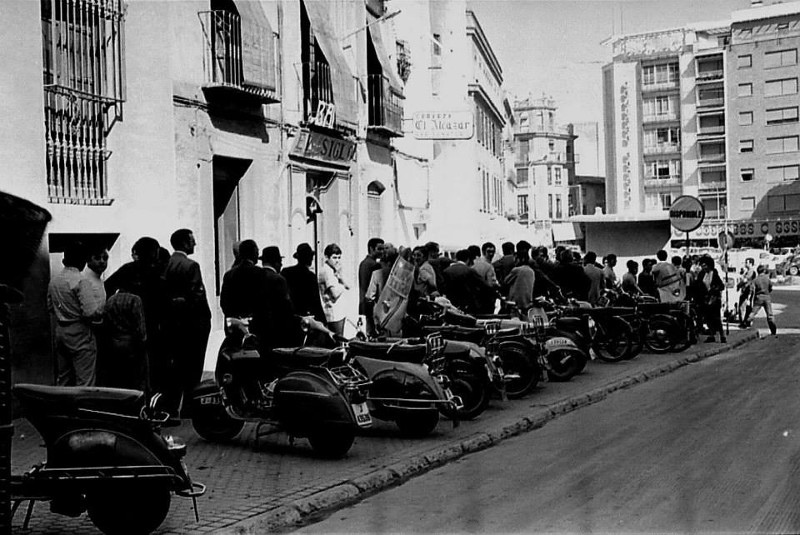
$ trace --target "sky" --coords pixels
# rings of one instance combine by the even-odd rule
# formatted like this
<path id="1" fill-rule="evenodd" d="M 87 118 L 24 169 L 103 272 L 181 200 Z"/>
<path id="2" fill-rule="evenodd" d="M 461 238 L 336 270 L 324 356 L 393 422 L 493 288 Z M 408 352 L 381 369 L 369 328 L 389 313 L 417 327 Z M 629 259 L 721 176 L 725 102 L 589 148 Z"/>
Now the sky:
<path id="1" fill-rule="evenodd" d="M 468 5 L 476 14 L 502 67 L 507 90 L 513 95 L 524 97 L 530 93 L 537 97 L 544 93 L 555 98 L 558 108 L 556 121 L 563 124 L 588 121 L 599 122 L 602 129 L 602 97 L 601 68 L 612 59 L 610 47 L 600 43 L 614 34 L 676 28 L 691 22 L 727 20 L 732 11 L 749 7 L 749 0 L 469 0 Z"/>

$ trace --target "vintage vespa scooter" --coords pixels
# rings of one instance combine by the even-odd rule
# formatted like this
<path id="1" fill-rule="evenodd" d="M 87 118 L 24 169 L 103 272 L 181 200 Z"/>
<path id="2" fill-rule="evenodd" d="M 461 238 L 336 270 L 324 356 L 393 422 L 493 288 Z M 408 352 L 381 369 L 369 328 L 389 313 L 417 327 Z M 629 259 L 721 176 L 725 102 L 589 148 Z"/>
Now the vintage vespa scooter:
<path id="1" fill-rule="evenodd" d="M 318 455 L 330 458 L 342 458 L 352 446 L 358 429 L 372 426 L 372 420 L 366 401 L 370 380 L 348 363 L 346 350 L 339 348 L 303 347 L 273 349 L 269 355 L 260 355 L 257 337 L 249 332 L 249 318 L 226 318 L 226 337 L 220 349 L 216 365 L 215 378 L 204 382 L 195 389 L 192 410 L 192 425 L 199 436 L 210 441 L 223 441 L 233 439 L 249 421 L 257 424 L 256 435 L 261 436 L 264 427 L 267 433 L 285 431 L 291 436 L 307 438 Z M 312 318 L 301 318 L 307 341 L 309 333 L 330 333 L 323 325 Z"/>
<path id="2" fill-rule="evenodd" d="M 186 452 L 186 445 L 177 437 L 161 435 L 160 428 L 168 419 L 168 413 L 157 408 L 160 393 L 148 400 L 146 394 L 138 390 L 92 387 L 62 387 L 25 384 L 13 386 L 13 393 L 21 404 L 22 412 L 44 439 L 47 450 L 47 460 L 20 475 L 12 476 L 12 515 L 25 500 L 29 502 L 23 528 L 27 528 L 36 501 L 50 501 L 51 512 L 76 517 L 87 511 L 90 519 L 104 534 L 147 535 L 158 528 L 169 512 L 171 493 L 193 499 L 197 518 L 196 498 L 204 494 L 205 486 L 190 479 L 183 458 Z"/>

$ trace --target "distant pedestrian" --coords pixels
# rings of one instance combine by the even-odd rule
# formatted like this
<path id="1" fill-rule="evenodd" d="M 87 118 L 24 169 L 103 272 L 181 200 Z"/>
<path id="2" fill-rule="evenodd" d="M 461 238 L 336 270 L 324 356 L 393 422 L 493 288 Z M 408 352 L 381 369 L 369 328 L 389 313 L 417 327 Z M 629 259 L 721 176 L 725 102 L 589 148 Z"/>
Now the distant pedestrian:
<path id="1" fill-rule="evenodd" d="M 103 304 L 96 296 L 91 284 L 81 273 L 86 264 L 88 252 L 81 242 L 73 242 L 67 245 L 62 262 L 65 267 L 48 283 L 47 306 L 55 323 L 55 345 L 57 377 L 57 384 L 61 386 L 94 386 L 96 381 L 97 341 L 92 325 L 100 321 L 102 316 Z"/>
<path id="2" fill-rule="evenodd" d="M 774 317 L 771 298 L 772 284 L 767 273 L 767 268 L 763 265 L 759 265 L 757 269 L 757 276 L 752 282 L 753 301 L 752 316 L 754 318 L 762 307 L 765 312 L 771 335 L 777 335 L 777 328 L 774 322 Z M 748 313 L 745 317 L 742 323 L 747 328 L 750 324 L 750 316 Z"/>
<path id="3" fill-rule="evenodd" d="M 588 251 L 584 257 L 584 272 L 590 281 L 589 289 L 587 297 L 588 302 L 593 305 L 597 304 L 601 296 L 601 292 L 604 287 L 604 275 L 602 269 L 597 264 L 597 257 L 595 251 Z"/>
<path id="4" fill-rule="evenodd" d="M 506 277 L 504 285 L 509 288 L 507 296 L 508 301 L 514 302 L 520 312 L 525 313 L 532 306 L 534 297 L 534 290 L 536 274 L 534 270 L 530 265 L 527 255 L 527 250 L 523 249 L 518 249 L 516 260 L 516 265 Z"/>
<path id="5" fill-rule="evenodd" d="M 310 316 L 321 322 L 326 322 L 319 291 L 317 276 L 311 269 L 315 254 L 309 243 L 301 243 L 297 247 L 293 257 L 298 261 L 295 265 L 281 269 L 281 275 L 286 279 L 295 315 Z"/>
<path id="6" fill-rule="evenodd" d="M 467 249 L 469 253 L 469 260 L 467 264 L 469 267 L 473 267 L 475 262 L 481 255 L 481 248 L 476 245 L 470 245 Z"/>
<path id="7" fill-rule="evenodd" d="M 96 244 L 88 248 L 88 258 L 86 267 L 83 271 L 83 275 L 89 283 L 94 294 L 95 301 L 104 304 L 106 300 L 106 293 L 103 279 L 103 275 L 107 268 L 109 256 L 108 251 L 105 245 Z"/>
<path id="8" fill-rule="evenodd" d="M 271 349 L 282 347 L 293 347 L 299 345 L 302 340 L 302 333 L 299 329 L 300 323 L 295 316 L 287 282 L 280 274 L 283 257 L 278 246 L 268 246 L 263 249 L 260 258 L 264 267 L 264 279 L 262 283 L 262 289 L 255 288 L 256 293 L 264 296 L 260 301 L 263 306 L 257 307 L 254 316 L 255 329 L 252 331 L 258 336 L 261 354 L 266 356 Z"/>
<path id="9" fill-rule="evenodd" d="M 636 261 L 631 259 L 626 262 L 627 272 L 622 276 L 621 289 L 622 291 L 633 296 L 638 296 L 643 294 L 637 283 L 637 276 L 639 265 Z"/>
<path id="10" fill-rule="evenodd" d="M 339 335 L 343 335 L 346 313 L 343 297 L 345 292 L 351 288 L 343 276 L 341 263 L 342 255 L 342 250 L 337 244 L 333 243 L 326 246 L 324 250 L 325 261 L 322 266 L 318 275 L 318 282 L 328 329 Z"/>
<path id="11" fill-rule="evenodd" d="M 511 242 L 505 242 L 501 245 L 502 257 L 493 263 L 495 270 L 496 280 L 502 285 L 505 278 L 516 265 L 515 254 L 515 245 Z M 505 288 L 501 289 L 504 293 Z"/>
<path id="12" fill-rule="evenodd" d="M 182 416 L 186 418 L 193 389 L 201 380 L 210 327 L 211 314 L 199 264 L 188 257 L 195 252 L 196 244 L 193 232 L 188 229 L 179 229 L 171 235 L 170 242 L 174 250 L 164 272 L 165 289 L 170 300 L 167 331 L 169 347 L 174 359 L 178 382 L 172 388 L 172 401 L 183 400 Z"/>
<path id="13" fill-rule="evenodd" d="M 553 280 L 560 288 L 563 295 L 587 302 L 592 282 L 585 272 L 583 267 L 578 264 L 573 262 L 574 258 L 571 250 L 563 249 L 558 263 L 553 271 Z"/>
<path id="14" fill-rule="evenodd" d="M 373 272 L 381 267 L 379 260 L 382 257 L 384 245 L 384 240 L 375 236 L 367 241 L 367 256 L 360 262 L 358 270 L 359 296 L 359 314 L 365 316 L 366 320 L 366 328 L 367 334 L 371 335 L 375 333 L 375 328 L 372 311 L 373 303 L 365 297 L 370 281 Z"/>
<path id="15" fill-rule="evenodd" d="M 472 269 L 467 265 L 471 257 L 468 249 L 461 249 L 456 254 L 456 261 L 447 267 L 443 272 L 445 284 L 445 295 L 454 306 L 469 314 L 474 314 L 480 312 L 479 298 L 483 293 L 491 290 L 491 286 Z"/>
<path id="16" fill-rule="evenodd" d="M 681 257 L 676 255 L 671 258 L 671 261 L 677 272 L 679 277 L 677 288 L 678 290 L 677 301 L 683 301 L 686 299 L 687 291 L 687 273 L 683 266 L 683 261 Z"/>
<path id="17" fill-rule="evenodd" d="M 472 265 L 472 269 L 486 282 L 488 289 L 484 290 L 479 297 L 479 312 L 482 314 L 493 314 L 495 307 L 499 288 L 499 284 L 496 275 L 492 262 L 496 249 L 495 245 L 490 242 L 486 242 L 481 247 L 482 255 L 477 258 Z"/>
<path id="18" fill-rule="evenodd" d="M 378 307 L 381 294 L 390 277 L 391 271 L 399 255 L 397 248 L 390 242 L 384 243 L 383 251 L 380 263 L 380 268 L 372 272 L 365 298 L 372 303 L 373 320 L 373 324 L 378 326 L 379 320 L 378 315 L 380 310 Z"/>
<path id="19" fill-rule="evenodd" d="M 656 261 L 651 258 L 647 258 L 642 261 L 642 271 L 638 276 L 638 285 L 644 294 L 658 299 L 658 290 L 652 272 L 652 268 Z"/>
<path id="20" fill-rule="evenodd" d="M 680 300 L 680 275 L 677 268 L 668 259 L 668 253 L 664 250 L 658 250 L 657 255 L 658 262 L 653 266 L 652 271 L 656 286 L 658 289 L 660 302 L 665 303 L 676 302 Z"/>
<path id="21" fill-rule="evenodd" d="M 618 287 L 619 283 L 614 269 L 617 263 L 617 256 L 613 252 L 604 257 L 603 263 L 604 263 L 603 271 L 604 277 L 604 286 L 608 289 L 615 289 Z"/>
<path id="22" fill-rule="evenodd" d="M 720 334 L 720 342 L 725 343 L 726 339 L 722 325 L 721 316 L 722 292 L 724 289 L 724 284 L 721 279 L 717 270 L 714 266 L 714 260 L 709 256 L 705 256 L 700 259 L 700 263 L 702 267 L 701 284 L 700 288 L 703 293 L 702 309 L 702 313 L 709 331 L 709 335 L 705 342 L 714 342 L 716 333 Z"/>
<path id="23" fill-rule="evenodd" d="M 433 263 L 438 259 L 440 254 L 439 245 L 435 242 L 429 242 L 424 245 L 425 260 L 420 267 L 417 276 L 417 283 L 423 296 L 430 296 L 441 292 L 440 286 L 441 280 L 441 276 L 437 273 Z"/>

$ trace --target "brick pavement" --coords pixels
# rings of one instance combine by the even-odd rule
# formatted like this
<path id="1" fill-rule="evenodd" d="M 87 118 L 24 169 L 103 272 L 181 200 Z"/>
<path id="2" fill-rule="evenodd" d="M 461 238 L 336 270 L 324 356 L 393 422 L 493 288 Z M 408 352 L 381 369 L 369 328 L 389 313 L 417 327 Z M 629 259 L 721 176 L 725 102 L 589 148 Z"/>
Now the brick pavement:
<path id="1" fill-rule="evenodd" d="M 732 330 L 726 344 L 699 344 L 682 353 L 663 355 L 643 354 L 633 360 L 617 363 L 591 362 L 583 374 L 566 383 L 543 383 L 525 399 L 503 402 L 495 399 L 487 411 L 477 419 L 454 428 L 444 419 L 433 434 L 422 439 L 399 439 L 395 426 L 375 420 L 375 427 L 359 437 L 346 458 L 341 460 L 315 459 L 307 442 L 298 438 L 292 446 L 285 434 L 270 435 L 255 442 L 254 426 L 248 425 L 239 437 L 225 445 L 207 443 L 195 435 L 188 421 L 169 431 L 184 438 L 188 446 L 187 463 L 194 478 L 208 485 L 208 493 L 198 500 L 201 522 L 195 522 L 190 500 L 174 497 L 170 514 L 156 534 L 214 533 L 260 533 L 287 526 L 315 512 L 348 503 L 466 454 L 489 446 L 501 440 L 543 425 L 552 418 L 602 399 L 611 392 L 637 384 L 757 338 L 758 332 Z M 29 530 L 22 530 L 24 506 L 16 514 L 13 525 L 14 533 L 47 534 L 98 534 L 86 516 L 73 519 L 50 513 L 47 502 L 36 505 Z M 18 419 L 13 443 L 12 472 L 19 473 L 45 458 L 41 439 L 27 421 Z"/>

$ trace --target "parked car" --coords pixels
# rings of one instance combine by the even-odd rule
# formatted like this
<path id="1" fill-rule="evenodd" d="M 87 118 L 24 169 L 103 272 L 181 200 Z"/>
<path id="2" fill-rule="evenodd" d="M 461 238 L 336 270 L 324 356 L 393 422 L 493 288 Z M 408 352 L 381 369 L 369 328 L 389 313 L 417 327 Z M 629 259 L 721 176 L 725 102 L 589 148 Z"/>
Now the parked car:
<path id="1" fill-rule="evenodd" d="M 786 275 L 796 276 L 800 274 L 800 254 L 790 256 L 776 266 L 776 271 L 781 274 Z"/>

